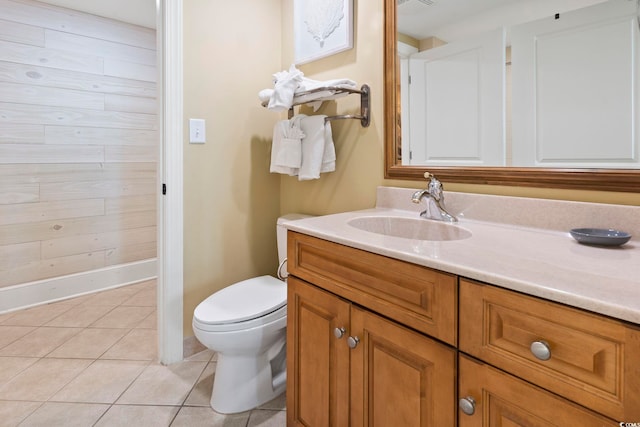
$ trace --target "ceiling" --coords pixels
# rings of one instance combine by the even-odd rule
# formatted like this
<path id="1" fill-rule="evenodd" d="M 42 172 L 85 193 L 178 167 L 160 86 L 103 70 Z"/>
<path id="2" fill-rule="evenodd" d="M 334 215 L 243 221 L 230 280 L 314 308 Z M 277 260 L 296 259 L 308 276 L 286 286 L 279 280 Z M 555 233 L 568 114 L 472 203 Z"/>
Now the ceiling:
<path id="1" fill-rule="evenodd" d="M 397 7 L 398 31 L 419 40 L 434 36 L 448 42 L 474 34 L 489 31 L 500 27 L 506 24 L 511 25 L 518 24 L 545 17 L 557 13 L 561 13 L 602 2 L 605 0 L 433 0 L 426 3 L 433 3 L 428 5 L 419 0 L 407 0 Z"/>

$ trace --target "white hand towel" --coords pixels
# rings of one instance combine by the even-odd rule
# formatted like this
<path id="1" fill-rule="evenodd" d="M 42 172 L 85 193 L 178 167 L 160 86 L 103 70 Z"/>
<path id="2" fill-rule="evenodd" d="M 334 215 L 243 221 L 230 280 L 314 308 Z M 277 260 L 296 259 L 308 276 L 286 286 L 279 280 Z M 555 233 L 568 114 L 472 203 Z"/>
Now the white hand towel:
<path id="1" fill-rule="evenodd" d="M 295 169 L 299 169 L 301 164 L 301 139 L 286 138 L 282 138 L 280 142 L 280 146 L 276 156 L 275 162 L 276 166 Z"/>
<path id="2" fill-rule="evenodd" d="M 302 158 L 301 138 L 305 135 L 300 129 L 299 120 L 280 120 L 274 126 L 270 171 L 272 173 L 280 173 L 292 176 L 297 176 L 301 166 Z"/>
<path id="3" fill-rule="evenodd" d="M 331 122 L 327 121 L 324 125 L 324 129 L 325 141 L 324 151 L 320 173 L 332 172 L 335 171 L 336 161 L 335 145 L 332 137 L 332 133 Z"/>
<path id="4" fill-rule="evenodd" d="M 300 127 L 300 119 L 296 118 L 291 120 L 282 121 L 280 125 L 280 130 L 282 134 L 282 138 L 280 142 L 280 148 L 276 158 L 276 165 L 287 167 L 298 169 L 300 168 L 302 159 L 301 142 L 305 135 Z"/>
<path id="5" fill-rule="evenodd" d="M 293 104 L 293 100 L 294 94 L 298 86 L 304 75 L 300 70 L 296 69 L 294 65 L 291 65 L 289 71 L 282 71 L 274 74 L 274 91 L 269 101 L 268 109 L 275 111 L 283 111 L 289 109 Z"/>
<path id="6" fill-rule="evenodd" d="M 331 137 L 330 124 L 325 122 L 326 115 L 315 115 L 313 116 L 304 116 L 300 122 L 300 127 L 306 136 L 302 141 L 302 161 L 298 175 L 299 180 L 305 180 L 318 179 L 322 171 L 327 172 L 335 170 L 335 151 Z"/>

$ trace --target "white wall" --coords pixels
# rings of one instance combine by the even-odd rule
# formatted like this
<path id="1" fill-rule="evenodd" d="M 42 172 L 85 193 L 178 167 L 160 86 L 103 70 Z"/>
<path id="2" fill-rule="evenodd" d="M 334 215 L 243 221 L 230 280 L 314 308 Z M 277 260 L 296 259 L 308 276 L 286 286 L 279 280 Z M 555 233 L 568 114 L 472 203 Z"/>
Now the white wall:
<path id="1" fill-rule="evenodd" d="M 156 0 L 42 0 L 42 2 L 92 14 L 109 18 L 150 28 L 156 28 Z"/>
<path id="2" fill-rule="evenodd" d="M 57 278 L 105 269 L 111 272 L 85 278 L 85 291 L 135 280 L 114 272 L 114 266 L 151 260 L 143 279 L 155 274 L 156 238 L 156 158 L 158 150 L 157 122 L 155 30 L 26 0 L 0 2 L 0 125 L 0 288 L 17 292 L 16 287 L 34 284 L 33 303 L 64 296 L 65 285 Z M 7 308 L 21 299 L 6 297 L 0 311 Z M 83 292 L 72 279 L 67 291 L 74 293 Z"/>

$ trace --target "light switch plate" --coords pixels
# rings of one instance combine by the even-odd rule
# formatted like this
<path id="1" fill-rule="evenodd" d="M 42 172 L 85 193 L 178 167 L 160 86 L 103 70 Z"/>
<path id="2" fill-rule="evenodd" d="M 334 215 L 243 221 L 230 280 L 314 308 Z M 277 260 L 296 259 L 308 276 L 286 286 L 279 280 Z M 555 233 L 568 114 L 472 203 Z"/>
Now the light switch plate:
<path id="1" fill-rule="evenodd" d="M 206 140 L 206 136 L 205 121 L 204 119 L 189 119 L 190 143 L 204 144 Z"/>

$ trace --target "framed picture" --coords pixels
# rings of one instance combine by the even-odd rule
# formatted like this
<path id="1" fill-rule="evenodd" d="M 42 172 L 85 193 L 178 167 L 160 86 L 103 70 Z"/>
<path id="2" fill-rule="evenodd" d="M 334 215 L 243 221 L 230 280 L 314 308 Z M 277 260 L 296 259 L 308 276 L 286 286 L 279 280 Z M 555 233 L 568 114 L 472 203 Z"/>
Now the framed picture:
<path id="1" fill-rule="evenodd" d="M 353 0 L 294 0 L 294 61 L 296 65 L 309 62 L 353 48 Z"/>

